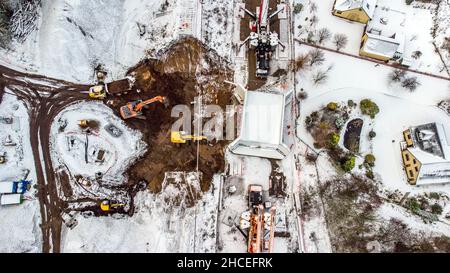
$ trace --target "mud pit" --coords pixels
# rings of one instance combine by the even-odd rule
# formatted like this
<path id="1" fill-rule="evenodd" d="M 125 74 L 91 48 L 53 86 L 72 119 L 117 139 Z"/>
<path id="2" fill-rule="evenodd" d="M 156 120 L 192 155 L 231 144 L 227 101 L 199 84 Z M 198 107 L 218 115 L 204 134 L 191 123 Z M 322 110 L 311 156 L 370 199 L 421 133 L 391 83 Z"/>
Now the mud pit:
<path id="1" fill-rule="evenodd" d="M 140 99 L 144 100 L 159 95 L 168 97 L 168 108 L 159 103 L 154 103 L 144 110 L 145 120 L 134 118 L 125 121 L 128 125 L 141 131 L 148 146 L 146 154 L 131 167 L 127 173 L 131 185 L 143 180 L 148 182 L 150 191 L 155 193 L 160 191 L 166 172 L 177 171 L 195 171 L 197 163 L 197 142 L 190 142 L 177 146 L 170 141 L 170 127 L 176 119 L 171 117 L 171 110 L 173 106 L 181 104 L 187 105 L 194 112 L 191 104 L 198 95 L 202 94 L 202 104 L 218 104 L 224 109 L 230 102 L 233 88 L 223 80 L 232 80 L 233 74 L 227 63 L 214 53 L 209 51 L 198 40 L 187 38 L 177 42 L 160 54 L 158 60 L 150 59 L 144 60 L 129 70 L 129 74 L 135 76 L 136 80 L 133 90 L 127 94 L 114 98 L 109 102 L 117 114 L 120 107 L 128 102 Z M 199 169 L 202 173 L 201 188 L 204 192 L 209 189 L 210 183 L 214 174 L 224 170 L 224 152 L 227 142 L 222 141 L 213 145 L 205 141 L 200 143 L 199 162 Z"/>

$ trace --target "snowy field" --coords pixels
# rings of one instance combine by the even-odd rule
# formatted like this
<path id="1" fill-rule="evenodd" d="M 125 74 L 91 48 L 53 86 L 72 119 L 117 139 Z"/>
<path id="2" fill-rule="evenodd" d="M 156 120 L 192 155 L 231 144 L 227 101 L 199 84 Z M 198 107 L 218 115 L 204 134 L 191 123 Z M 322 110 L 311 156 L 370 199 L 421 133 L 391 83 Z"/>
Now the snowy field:
<path id="1" fill-rule="evenodd" d="M 82 0 L 78 1 L 62 0 L 55 1 L 42 1 L 43 5 L 39 12 L 40 16 L 37 25 L 37 30 L 31 33 L 23 44 L 16 42 L 6 51 L 2 49 L 0 53 L 2 63 L 52 77 L 70 81 L 88 83 L 94 81 L 94 67 L 101 65 L 107 70 L 109 80 L 122 79 L 129 68 L 145 57 L 163 48 L 178 37 L 177 32 L 181 31 L 181 15 L 187 14 L 188 10 L 185 1 L 175 0 L 138 0 L 98 1 Z"/>
<path id="2" fill-rule="evenodd" d="M 216 251 L 216 234 L 215 230 L 217 218 L 218 186 L 218 178 L 216 176 L 209 192 L 204 193 L 194 207 L 187 207 L 183 201 L 179 204 L 171 202 L 181 196 L 185 196 L 186 192 L 181 192 L 176 184 L 166 183 L 162 191 L 155 195 L 147 191 L 138 193 L 135 199 L 136 211 L 132 217 L 119 218 L 115 217 L 91 217 L 85 218 L 81 215 L 77 216 L 78 224 L 73 230 L 66 229 L 63 233 L 62 252 L 85 252 L 108 253 L 141 252 L 150 253 L 173 252 L 204 253 Z M 194 180 L 192 186 L 200 188 L 198 182 Z"/>
<path id="3" fill-rule="evenodd" d="M 327 28 L 333 35 L 338 33 L 347 35 L 348 43 L 341 51 L 351 54 L 358 55 L 364 30 L 364 25 L 356 22 L 349 21 L 331 14 L 333 6 L 334 0 L 295 0 L 294 3 L 300 3 L 304 5 L 303 9 L 299 14 L 295 15 L 295 38 L 303 40 L 308 40 L 308 35 L 312 35 L 312 40 L 317 42 L 317 31 L 323 28 Z M 406 13 L 406 21 L 405 26 L 406 34 L 411 36 L 411 44 L 415 50 L 421 50 L 422 56 L 417 60 L 415 60 L 411 68 L 417 70 L 436 74 L 447 77 L 449 76 L 444 69 L 438 54 L 435 53 L 431 31 L 434 23 L 433 18 L 436 5 L 432 4 L 418 4 L 406 5 L 404 0 L 378 0 L 378 6 L 387 6 L 395 10 L 401 11 Z M 332 49 L 336 48 L 333 42 L 333 38 L 331 37 L 322 43 L 322 45 Z"/>
<path id="4" fill-rule="evenodd" d="M 399 143 L 402 139 L 402 131 L 411 126 L 432 122 L 449 123 L 450 117 L 436 106 L 438 102 L 449 98 L 450 83 L 447 81 L 420 75 L 416 75 L 420 83 L 416 91 L 412 92 L 406 90 L 396 84 L 389 83 L 388 76 L 392 68 L 378 65 L 362 60 L 349 57 L 334 53 L 325 52 L 325 60 L 323 64 L 302 70 L 297 75 L 298 87 L 308 93 L 308 98 L 302 101 L 300 118 L 297 124 L 297 135 L 312 147 L 314 140 L 304 126 L 306 116 L 312 112 L 322 108 L 332 101 L 345 105 L 349 99 L 358 103 L 361 99 L 370 98 L 380 107 L 380 113 L 371 121 L 356 112 L 353 117 L 364 118 L 369 127 L 365 127 L 361 139 L 366 138 L 368 128 L 373 128 L 377 135 L 372 142 L 366 141 L 361 142 L 361 152 L 366 153 L 372 152 L 377 159 L 374 170 L 386 189 L 393 191 L 408 192 L 415 194 L 430 192 L 441 192 L 450 195 L 450 185 L 436 185 L 424 187 L 415 187 L 407 183 L 405 175 L 403 171 Z M 324 83 L 314 84 L 311 79 L 315 71 L 328 68 L 332 66 Z M 297 55 L 307 52 L 312 49 L 307 46 L 296 46 Z M 448 234 L 450 230 L 445 224 L 439 224 L 441 232 Z M 392 209 L 383 208 L 382 212 L 391 213 Z M 415 221 L 420 221 L 420 218 L 409 215 Z M 392 216 L 399 214 L 397 210 Z M 388 218 L 392 215 L 384 215 Z"/>
<path id="5" fill-rule="evenodd" d="M 23 203 L 19 205 L 5 206 L 0 206 L 0 217 L 2 220 L 2 224 L 0 228 L 0 252 L 41 252 L 41 237 L 39 203 L 35 196 L 36 190 L 33 188 L 36 182 L 36 175 L 34 171 L 34 161 L 30 141 L 28 113 L 24 105 L 13 96 L 6 93 L 0 105 L 0 118 L 12 117 L 13 124 L 6 124 L 0 121 L 0 141 L 3 143 L 8 134 L 16 145 L 7 147 L 0 143 L 0 154 L 6 152 L 7 163 L 0 165 L 0 183 L 5 182 L 17 181 L 24 178 L 24 175 L 30 170 L 27 179 L 32 181 L 31 190 L 25 194 Z"/>
<path id="6" fill-rule="evenodd" d="M 141 140 L 142 135 L 139 131 L 130 129 L 121 118 L 115 115 L 112 110 L 100 102 L 94 101 L 89 101 L 71 105 L 57 115 L 52 125 L 51 136 L 51 147 L 53 162 L 56 168 L 62 165 L 67 166 L 72 176 L 80 175 L 86 177 L 94 178 L 97 172 L 102 172 L 105 179 L 119 181 L 123 183 L 124 179 L 123 174 L 128 167 L 132 163 L 141 155 L 146 151 L 146 144 Z M 97 128 L 93 128 L 86 141 L 86 133 L 79 125 L 79 120 L 87 120 L 95 123 Z M 113 125 L 121 132 L 121 136 L 113 136 L 110 132 L 105 129 L 109 125 Z M 100 150 L 105 151 L 104 159 L 100 162 L 96 159 Z"/>

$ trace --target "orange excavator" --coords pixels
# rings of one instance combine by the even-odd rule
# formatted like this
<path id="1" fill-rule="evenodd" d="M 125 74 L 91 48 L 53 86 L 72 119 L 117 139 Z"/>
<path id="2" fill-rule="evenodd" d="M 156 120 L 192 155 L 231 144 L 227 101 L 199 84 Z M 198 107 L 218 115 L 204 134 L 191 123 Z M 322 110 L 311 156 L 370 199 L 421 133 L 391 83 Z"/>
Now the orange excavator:
<path id="1" fill-rule="evenodd" d="M 167 101 L 166 97 L 162 96 L 157 96 L 150 99 L 144 101 L 140 100 L 130 102 L 120 108 L 120 113 L 123 119 L 127 119 L 135 117 L 139 117 L 143 115 L 142 109 L 147 105 L 151 104 L 155 102 L 160 102 L 166 105 Z"/>

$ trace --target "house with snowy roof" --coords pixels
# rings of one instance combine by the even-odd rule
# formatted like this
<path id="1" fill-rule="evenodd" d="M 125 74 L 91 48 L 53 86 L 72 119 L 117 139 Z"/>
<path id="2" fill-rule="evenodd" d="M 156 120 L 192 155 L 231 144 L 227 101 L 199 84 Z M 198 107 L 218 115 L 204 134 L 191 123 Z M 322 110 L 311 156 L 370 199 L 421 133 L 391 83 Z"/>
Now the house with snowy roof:
<path id="1" fill-rule="evenodd" d="M 431 123 L 409 128 L 403 132 L 404 140 L 401 144 L 402 150 L 402 158 L 405 172 L 409 183 L 413 185 L 424 185 L 435 184 L 450 183 L 450 146 L 446 132 L 443 125 L 439 123 Z"/>
<path id="2" fill-rule="evenodd" d="M 378 0 L 335 0 L 333 7 L 332 14 L 336 16 L 360 23 L 367 24 L 369 20 L 373 17 L 377 1 Z"/>
<path id="3" fill-rule="evenodd" d="M 396 10 L 386 6 L 377 6 L 373 16 L 369 21 L 365 29 L 360 48 L 360 55 L 384 61 L 395 60 L 406 66 L 410 66 L 413 60 L 412 56 L 413 54 L 411 39 L 406 33 L 405 29 L 406 21 L 406 15 L 404 12 Z"/>

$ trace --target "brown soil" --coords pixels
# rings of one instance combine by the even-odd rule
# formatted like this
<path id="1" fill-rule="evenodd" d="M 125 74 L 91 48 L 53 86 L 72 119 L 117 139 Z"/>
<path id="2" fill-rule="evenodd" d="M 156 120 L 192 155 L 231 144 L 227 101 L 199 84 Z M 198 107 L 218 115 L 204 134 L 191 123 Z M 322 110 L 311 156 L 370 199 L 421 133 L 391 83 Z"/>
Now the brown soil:
<path id="1" fill-rule="evenodd" d="M 132 119 L 126 120 L 128 125 L 143 132 L 144 138 L 148 145 L 147 153 L 128 170 L 129 182 L 133 184 L 143 180 L 147 181 L 152 192 L 159 192 L 166 172 L 171 171 L 195 171 L 197 163 L 197 142 L 176 145 L 170 142 L 170 129 L 172 124 L 176 119 L 171 117 L 171 110 L 174 105 L 184 104 L 190 107 L 196 96 L 202 95 L 202 104 L 218 104 L 224 109 L 230 102 L 232 91 L 231 87 L 223 81 L 232 79 L 233 75 L 227 64 L 216 55 L 210 52 L 198 40 L 187 38 L 174 44 L 166 51 L 162 53 L 159 60 L 145 60 L 128 71 L 137 78 L 132 92 L 112 99 L 112 106 L 115 111 L 128 102 L 140 99 L 144 100 L 158 95 L 167 96 L 169 105 L 167 107 L 159 103 L 151 104 L 144 112 L 145 120 L 139 119 Z M 224 150 L 227 143 L 221 142 L 209 146 L 207 142 L 201 142 L 199 157 L 199 170 L 203 173 L 201 185 L 203 191 L 207 191 L 214 174 L 224 169 Z"/>

